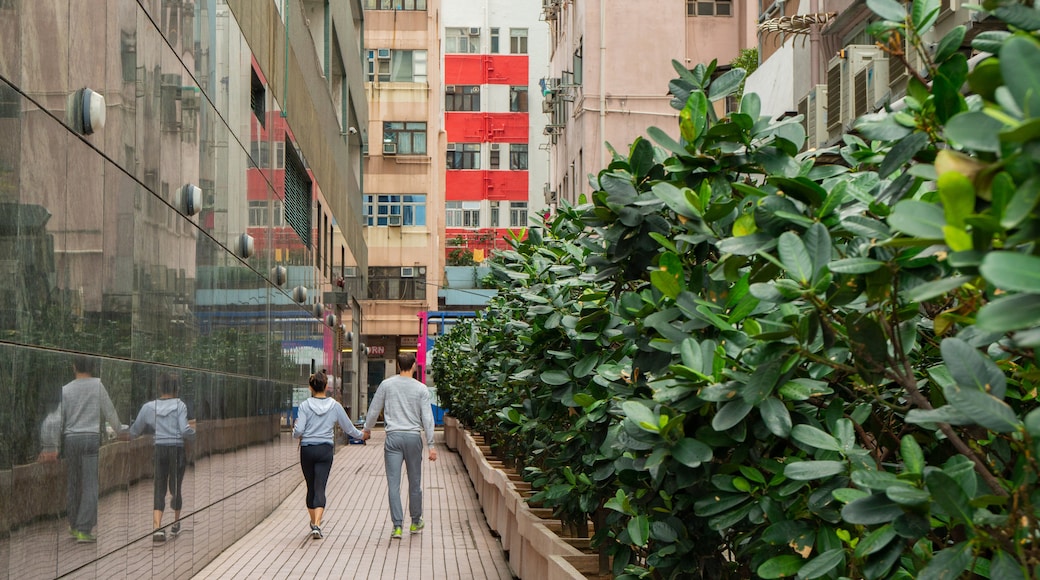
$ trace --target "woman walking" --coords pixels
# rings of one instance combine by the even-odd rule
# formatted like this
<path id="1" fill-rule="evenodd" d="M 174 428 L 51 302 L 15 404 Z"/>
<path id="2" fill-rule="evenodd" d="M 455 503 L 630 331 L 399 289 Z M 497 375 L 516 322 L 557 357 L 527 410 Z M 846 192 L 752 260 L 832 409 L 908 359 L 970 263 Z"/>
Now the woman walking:
<path id="1" fill-rule="evenodd" d="M 301 466 L 307 485 L 306 505 L 310 518 L 311 538 L 317 540 L 323 537 L 321 529 L 322 517 L 326 503 L 325 488 L 332 467 L 334 452 L 334 441 L 333 428 L 337 422 L 350 437 L 362 438 L 363 434 L 355 427 L 340 404 L 326 395 L 327 378 L 324 373 L 310 375 L 309 382 L 311 397 L 299 405 L 298 418 L 294 426 L 293 436 L 300 439 L 300 456 Z"/>
<path id="2" fill-rule="evenodd" d="M 153 542 L 164 542 L 168 535 L 160 528 L 168 489 L 172 497 L 170 504 L 174 512 L 175 519 L 169 533 L 174 537 L 180 532 L 180 519 L 182 504 L 182 485 L 187 463 L 184 441 L 195 435 L 194 422 L 187 419 L 187 406 L 178 398 L 179 382 L 175 374 L 162 374 L 159 380 L 159 398 L 144 404 L 130 430 L 131 436 L 136 437 L 146 433 L 154 433 L 154 451 L 155 471 L 154 475 Z"/>

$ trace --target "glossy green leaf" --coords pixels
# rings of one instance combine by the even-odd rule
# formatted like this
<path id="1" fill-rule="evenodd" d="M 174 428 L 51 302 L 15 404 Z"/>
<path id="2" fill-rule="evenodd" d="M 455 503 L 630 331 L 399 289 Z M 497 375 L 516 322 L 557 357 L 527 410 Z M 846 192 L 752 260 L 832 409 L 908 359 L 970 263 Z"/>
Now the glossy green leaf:
<path id="1" fill-rule="evenodd" d="M 985 305 L 979 310 L 976 320 L 977 327 L 984 330 L 996 332 L 1005 332 L 1024 329 L 1040 325 L 1040 295 L 1030 294 L 1018 294 L 1020 295 L 1003 296 Z"/>
<path id="2" fill-rule="evenodd" d="M 716 101 L 726 97 L 734 93 L 748 73 L 744 69 L 734 68 L 724 73 L 712 81 L 709 87 L 709 101 Z"/>
<path id="3" fill-rule="evenodd" d="M 886 524 L 872 531 L 858 542 L 855 549 L 854 555 L 859 558 L 865 557 L 877 552 L 882 549 L 894 540 L 897 535 L 892 525 Z"/>
<path id="4" fill-rule="evenodd" d="M 911 11 L 911 22 L 917 34 L 924 34 L 931 29 L 938 17 L 940 6 L 940 0 L 913 0 Z"/>
<path id="5" fill-rule="evenodd" d="M 1022 568 L 1011 555 L 1001 550 L 997 550 L 991 560 L 990 571 L 989 578 L 993 580 L 1027 580 L 1023 572 Z"/>
<path id="6" fill-rule="evenodd" d="M 1002 219 L 1000 220 L 1001 226 L 1010 229 L 1017 226 L 1030 215 L 1040 199 L 1040 180 L 1035 177 L 1028 180 L 1018 188 L 1008 203 Z"/>
<path id="7" fill-rule="evenodd" d="M 802 578 L 809 580 L 824 576 L 844 563 L 845 557 L 845 553 L 843 548 L 833 548 L 817 555 L 807 562 L 798 572 L 798 578 Z"/>
<path id="8" fill-rule="evenodd" d="M 906 20 L 907 12 L 903 4 L 895 0 L 867 0 L 867 5 L 872 11 L 883 19 L 894 22 L 902 22 Z"/>
<path id="9" fill-rule="evenodd" d="M 649 527 L 650 527 L 649 520 L 646 515 L 639 515 L 630 519 L 627 526 L 627 529 L 631 543 L 636 546 L 646 546 L 650 534 Z"/>
<path id="10" fill-rule="evenodd" d="M 709 106 L 708 100 L 704 93 L 699 90 L 694 90 L 689 96 L 684 107 L 680 113 L 680 128 L 682 136 L 688 143 L 694 143 L 703 133 L 707 124 L 707 110 Z"/>
<path id="11" fill-rule="evenodd" d="M 900 454 L 902 459 L 905 472 L 913 474 L 922 474 L 925 466 L 925 460 L 922 448 L 912 435 L 908 434 L 903 436 L 900 442 Z"/>
<path id="12" fill-rule="evenodd" d="M 946 224 L 942 209 L 937 205 L 915 200 L 905 200 L 900 202 L 893 208 L 893 212 L 888 219 L 889 224 L 895 229 L 911 236 L 921 238 L 939 240 L 944 239 L 942 228 Z"/>
<path id="13" fill-rule="evenodd" d="M 971 545 L 968 541 L 937 552 L 925 568 L 921 570 L 916 580 L 952 580 L 961 577 L 970 564 L 973 558 Z"/>
<path id="14" fill-rule="evenodd" d="M 946 223 L 963 229 L 966 218 L 974 213 L 976 197 L 975 189 L 971 181 L 960 173 L 950 171 L 940 175 L 937 182 L 937 186 L 943 206 Z"/>
<path id="15" fill-rule="evenodd" d="M 678 155 L 687 155 L 687 150 L 673 138 L 664 131 L 657 127 L 649 127 L 647 130 L 647 135 L 669 152 Z"/>
<path id="16" fill-rule="evenodd" d="M 659 430 L 659 421 L 655 413 L 642 403 L 635 401 L 625 401 L 622 405 L 622 409 L 627 417 L 645 430 L 655 432 Z"/>
<path id="17" fill-rule="evenodd" d="M 760 578 L 767 580 L 792 577 L 796 575 L 805 562 L 801 557 L 793 555 L 782 555 L 775 556 L 764 562 L 757 568 L 756 573 Z"/>
<path id="18" fill-rule="evenodd" d="M 810 256 L 802 239 L 790 232 L 784 232 L 779 239 L 778 248 L 779 258 L 790 277 L 803 285 L 808 285 L 813 276 L 813 266 Z"/>
<path id="19" fill-rule="evenodd" d="M 1022 292 L 1040 293 L 1040 257 L 1029 254 L 1014 252 L 1003 251 L 987 253 L 980 267 L 980 271 L 986 279 L 1000 289 Z"/>
<path id="20" fill-rule="evenodd" d="M 848 274 L 863 274 L 872 272 L 883 266 L 885 263 L 874 259 L 859 257 L 861 258 L 848 258 L 832 261 L 828 266 L 831 271 L 835 273 Z"/>
<path id="21" fill-rule="evenodd" d="M 906 485 L 895 485 L 884 490 L 887 498 L 900 505 L 913 506 L 927 504 L 931 499 L 930 494 L 926 491 Z"/>
<path id="22" fill-rule="evenodd" d="M 1000 64 L 1005 84 L 1016 102 L 1027 118 L 1040 116 L 1040 67 L 1035 66 L 1040 60 L 1040 46 L 1035 39 L 1023 36 L 1017 35 L 1005 42 L 1000 52 Z"/>
<path id="23" fill-rule="evenodd" d="M 959 114 L 950 119 L 945 126 L 944 133 L 947 138 L 968 149 L 986 152 L 996 152 L 1000 150 L 1000 141 L 999 134 L 1005 127 L 1004 123 L 981 111 L 968 111 Z"/>
<path id="24" fill-rule="evenodd" d="M 994 9 L 994 14 L 999 18 L 1017 28 L 1030 31 L 1040 30 L 1040 12 L 1025 5 L 1014 3 L 1006 3 Z"/>
<path id="25" fill-rule="evenodd" d="M 929 143 L 929 137 L 926 133 L 918 132 L 910 135 L 896 143 L 885 157 L 879 168 L 878 175 L 882 178 L 886 178 L 898 169 L 902 168 L 919 152 Z"/>
<path id="26" fill-rule="evenodd" d="M 1024 421 L 1026 430 L 1033 438 L 1040 438 L 1040 408 L 1037 408 L 1027 414 Z"/>
<path id="27" fill-rule="evenodd" d="M 970 388 L 955 387 L 944 389 L 948 402 L 961 413 L 970 418 L 976 424 L 999 433 L 1006 433 L 1015 431 L 1021 426 L 1021 422 L 1011 407 L 1003 401 L 987 393 Z"/>
<path id="28" fill-rule="evenodd" d="M 567 384 L 571 382 L 571 378 L 567 372 L 563 370 L 552 370 L 543 372 L 540 376 L 540 380 L 546 384 L 555 386 Z"/>
<path id="29" fill-rule="evenodd" d="M 720 406 L 719 410 L 712 421 L 712 427 L 718 431 L 724 431 L 731 428 L 744 419 L 753 407 L 748 403 L 742 399 L 737 399 L 724 404 Z"/>
<path id="30" fill-rule="evenodd" d="M 943 62 L 959 50 L 965 38 L 967 30 L 964 25 L 960 25 L 950 30 L 940 41 L 934 56 L 936 62 Z"/>
<path id="31" fill-rule="evenodd" d="M 677 442 L 672 448 L 671 452 L 674 458 L 688 467 L 698 467 L 703 463 L 711 460 L 713 453 L 711 448 L 702 442 L 692 438 L 686 437 Z"/>
<path id="32" fill-rule="evenodd" d="M 960 338 L 946 338 L 941 343 L 941 351 L 945 366 L 953 382 L 958 386 L 992 394 L 997 397 L 1002 399 L 1005 394 L 1007 381 L 1004 372 L 989 358 Z"/>
<path id="33" fill-rule="evenodd" d="M 927 301 L 945 294 L 951 291 L 961 287 L 975 278 L 971 276 L 952 276 L 954 277 L 944 278 L 916 286 L 906 292 L 905 296 L 907 300 L 915 302 Z"/>
<path id="34" fill-rule="evenodd" d="M 682 216 L 689 218 L 700 219 L 700 213 L 689 202 L 684 189 L 681 189 L 668 182 L 661 182 L 654 185 L 651 189 L 654 195 L 661 200 L 673 211 Z"/>
<path id="35" fill-rule="evenodd" d="M 793 427 L 791 433 L 792 438 L 797 441 L 812 448 L 834 451 L 841 451 L 842 448 L 837 438 L 827 433 L 816 427 L 809 425 L 801 424 Z"/>
<path id="36" fill-rule="evenodd" d="M 973 511 L 968 498 L 964 491 L 957 482 L 943 471 L 936 470 L 928 473 L 926 477 L 928 488 L 936 504 L 950 517 L 960 522 L 970 525 Z"/>
<path id="37" fill-rule="evenodd" d="M 779 437 L 787 438 L 790 434 L 792 427 L 792 421 L 790 413 L 782 401 L 774 397 L 768 397 L 758 405 L 759 411 L 763 421 L 770 432 Z"/>
<path id="38" fill-rule="evenodd" d="M 904 509 L 883 495 L 875 494 L 857 499 L 845 505 L 840 512 L 842 517 L 847 523 L 863 525 L 875 525 L 889 523 L 902 514 Z"/>
<path id="39" fill-rule="evenodd" d="M 788 463 L 784 468 L 784 475 L 790 479 L 802 481 L 821 479 L 827 478 L 845 472 L 847 468 L 845 462 L 830 460 L 811 460 L 792 463 Z"/>

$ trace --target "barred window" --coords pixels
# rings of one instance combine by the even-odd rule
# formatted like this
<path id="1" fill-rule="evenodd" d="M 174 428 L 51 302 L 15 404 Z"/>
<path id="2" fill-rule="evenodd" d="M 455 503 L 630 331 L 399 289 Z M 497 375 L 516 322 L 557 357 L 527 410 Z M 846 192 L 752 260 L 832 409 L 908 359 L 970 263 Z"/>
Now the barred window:
<path id="1" fill-rule="evenodd" d="M 687 0 L 687 16 L 732 16 L 732 0 Z"/>
<path id="2" fill-rule="evenodd" d="M 364 9 L 369 10 L 427 10 L 427 0 L 364 0 Z"/>
<path id="3" fill-rule="evenodd" d="M 479 202 L 450 201 L 446 203 L 446 227 L 457 227 L 476 228 L 480 227 L 480 206 Z"/>

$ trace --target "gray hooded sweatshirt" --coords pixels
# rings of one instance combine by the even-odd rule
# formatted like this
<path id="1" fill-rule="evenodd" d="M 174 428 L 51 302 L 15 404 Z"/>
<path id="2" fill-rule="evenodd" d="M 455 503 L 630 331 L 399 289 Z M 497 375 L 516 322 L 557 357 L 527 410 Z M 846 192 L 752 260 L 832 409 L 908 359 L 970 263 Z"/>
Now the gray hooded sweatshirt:
<path id="1" fill-rule="evenodd" d="M 100 435 L 103 431 L 102 419 L 106 421 L 118 432 L 121 428 L 117 413 L 104 385 L 95 377 L 76 378 L 62 387 L 62 401 L 58 408 L 45 419 L 41 426 L 41 443 L 44 451 L 55 451 L 59 449 L 62 435 L 70 436 L 85 435 Z"/>
<path id="2" fill-rule="evenodd" d="M 184 446 L 184 438 L 192 438 L 196 432 L 189 424 L 187 418 L 187 408 L 184 402 L 177 398 L 151 400 L 144 404 L 130 429 L 131 436 L 135 437 L 151 432 L 155 434 L 154 445 L 165 446 Z"/>
<path id="3" fill-rule="evenodd" d="M 303 446 L 334 443 L 333 427 L 338 422 L 340 426 L 349 436 L 359 439 L 364 436 L 353 424 L 340 403 L 334 399 L 311 397 L 300 403 L 298 411 L 298 417 L 293 430 L 293 436 L 300 439 Z"/>

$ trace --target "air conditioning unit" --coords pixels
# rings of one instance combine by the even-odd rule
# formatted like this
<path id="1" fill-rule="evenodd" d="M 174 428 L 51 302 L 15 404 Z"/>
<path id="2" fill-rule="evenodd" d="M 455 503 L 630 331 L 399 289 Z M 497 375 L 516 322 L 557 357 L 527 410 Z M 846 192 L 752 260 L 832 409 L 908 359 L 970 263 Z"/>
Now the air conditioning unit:
<path id="1" fill-rule="evenodd" d="M 799 113 L 804 115 L 804 126 L 806 130 L 807 137 L 806 148 L 815 149 L 820 147 L 828 141 L 827 104 L 827 85 L 816 85 L 799 103 Z"/>
<path id="2" fill-rule="evenodd" d="M 390 59 L 390 49 L 386 48 L 382 48 L 377 50 L 377 58 L 382 59 Z"/>
<path id="3" fill-rule="evenodd" d="M 358 277 L 358 266 L 346 266 L 344 269 L 344 273 L 346 278 L 354 278 Z"/>
<path id="4" fill-rule="evenodd" d="M 383 155 L 397 155 L 397 144 L 393 142 L 383 142 Z"/>
<path id="5" fill-rule="evenodd" d="M 871 61 L 855 75 L 855 109 L 854 113 L 855 117 L 876 111 L 883 102 L 890 94 L 888 79 L 888 66 L 887 59 L 882 58 Z"/>
<path id="6" fill-rule="evenodd" d="M 455 143 L 449 143 L 445 146 L 447 151 L 451 151 L 453 152 L 457 150 L 457 144 Z"/>
<path id="7" fill-rule="evenodd" d="M 446 85 L 445 88 L 445 93 L 448 94 L 454 94 L 456 90 L 456 89 L 455 85 Z"/>
<path id="8" fill-rule="evenodd" d="M 472 36 L 479 36 L 480 34 L 480 28 L 478 27 L 473 27 L 469 28 L 469 35 Z"/>
<path id="9" fill-rule="evenodd" d="M 828 64 L 827 82 L 827 114 L 829 139 L 836 139 L 857 117 L 856 113 L 855 76 L 875 59 L 883 59 L 883 51 L 872 45 L 849 45 L 840 51 Z M 874 102 L 867 105 L 873 106 Z"/>
<path id="10" fill-rule="evenodd" d="M 399 213 L 395 215 L 387 215 L 387 222 L 388 226 L 397 227 L 402 226 L 402 217 Z"/>
<path id="11" fill-rule="evenodd" d="M 491 143 L 490 146 L 490 150 L 495 151 L 497 151 L 501 149 L 501 144 L 499 143 Z"/>
<path id="12" fill-rule="evenodd" d="M 400 276 L 403 278 L 411 278 L 415 277 L 415 268 L 412 266 L 403 266 L 400 270 Z"/>
<path id="13" fill-rule="evenodd" d="M 554 111 L 556 100 L 555 93 L 550 92 L 543 97 L 542 106 L 543 113 L 548 114 L 552 114 Z"/>

